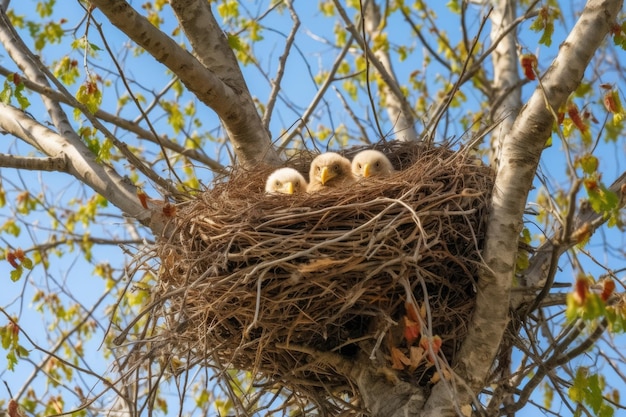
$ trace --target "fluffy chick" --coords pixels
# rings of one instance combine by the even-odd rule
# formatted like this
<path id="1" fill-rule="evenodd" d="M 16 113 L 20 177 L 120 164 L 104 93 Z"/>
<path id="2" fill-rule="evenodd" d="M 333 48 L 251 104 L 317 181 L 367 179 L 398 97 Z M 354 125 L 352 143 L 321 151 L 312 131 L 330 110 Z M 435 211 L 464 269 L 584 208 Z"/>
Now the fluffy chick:
<path id="1" fill-rule="evenodd" d="M 395 172 L 393 166 L 387 157 L 382 152 L 374 150 L 365 150 L 358 153 L 353 159 L 351 167 L 353 175 L 358 178 L 378 177 L 382 177 L 390 175 Z"/>
<path id="2" fill-rule="evenodd" d="M 296 170 L 292 168 L 281 168 L 271 173 L 266 182 L 265 189 L 266 193 L 279 194 L 291 194 L 302 193 L 307 190 L 307 183 L 304 177 Z"/>
<path id="3" fill-rule="evenodd" d="M 350 161 L 338 154 L 333 152 L 327 152 L 316 157 L 311 164 L 309 178 L 310 182 L 307 189 L 308 192 L 316 192 L 328 188 L 336 188 L 348 185 L 355 181 L 353 174 L 352 176 Z"/>

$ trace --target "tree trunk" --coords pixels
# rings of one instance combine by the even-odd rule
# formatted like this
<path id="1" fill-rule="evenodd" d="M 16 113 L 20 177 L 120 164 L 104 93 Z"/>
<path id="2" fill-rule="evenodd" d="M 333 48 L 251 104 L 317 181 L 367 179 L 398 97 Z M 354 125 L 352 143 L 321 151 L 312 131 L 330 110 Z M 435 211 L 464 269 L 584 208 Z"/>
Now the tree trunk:
<path id="1" fill-rule="evenodd" d="M 495 3 L 490 15 L 490 20 L 492 24 L 491 33 L 491 40 L 496 46 L 492 56 L 494 70 L 493 89 L 493 94 L 490 98 L 491 112 L 491 122 L 498 125 L 491 135 L 491 148 L 490 161 L 493 168 L 498 166 L 503 139 L 511 130 L 514 121 L 522 107 L 521 96 L 521 85 L 518 73 L 518 58 L 515 31 L 511 31 L 499 40 L 505 30 L 514 22 L 517 1 L 513 0 L 500 0 Z"/>
<path id="2" fill-rule="evenodd" d="M 509 299 L 515 264 L 519 234 L 522 228 L 522 217 L 528 195 L 544 145 L 551 134 L 554 119 L 546 104 L 557 110 L 577 87 L 591 58 L 614 23 L 622 5 L 622 0 L 590 0 L 572 31 L 561 47 L 557 56 L 529 101 L 516 118 L 509 133 L 503 136 L 501 157 L 492 198 L 492 209 L 489 220 L 483 257 L 486 263 L 479 277 L 476 308 L 469 326 L 468 336 L 462 345 L 455 368 L 454 384 L 436 383 L 424 404 L 419 391 L 408 392 L 402 389 L 396 393 L 390 388 L 386 389 L 378 388 L 384 395 L 386 404 L 394 404 L 395 409 L 391 410 L 372 399 L 364 402 L 371 407 L 372 415 L 378 417 L 393 417 L 401 415 L 420 416 L 455 416 L 465 412 L 485 384 L 485 380 L 500 346 L 501 340 L 508 323 Z M 365 398 L 371 390 L 366 385 L 376 386 L 384 380 L 363 378 L 364 383 L 359 385 Z M 502 56 L 510 63 L 510 55 L 503 51 Z"/>

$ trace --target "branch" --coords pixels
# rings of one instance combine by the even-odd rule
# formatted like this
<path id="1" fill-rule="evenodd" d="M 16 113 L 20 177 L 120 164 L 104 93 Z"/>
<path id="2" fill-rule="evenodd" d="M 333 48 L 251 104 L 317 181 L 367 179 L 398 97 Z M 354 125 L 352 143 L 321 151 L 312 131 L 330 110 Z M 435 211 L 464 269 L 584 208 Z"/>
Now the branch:
<path id="1" fill-rule="evenodd" d="M 268 132 L 262 127 L 262 123 L 225 36 L 215 21 L 211 12 L 209 3 L 201 0 L 174 0 L 170 3 L 195 50 L 204 62 L 201 62 L 138 13 L 125 0 L 92 0 L 91 4 L 97 7 L 107 18 L 110 22 L 178 76 L 182 83 L 204 103 L 216 112 L 224 125 L 234 149 L 242 164 L 248 166 L 263 162 L 276 165 L 281 163 L 278 155 L 272 147 Z M 212 53 L 216 58 L 215 62 L 210 59 Z M 202 45 L 205 40 L 208 44 Z"/>
<path id="2" fill-rule="evenodd" d="M 488 57 L 492 56 L 493 51 L 497 49 L 502 40 L 507 37 L 524 21 L 538 14 L 533 8 L 537 4 L 539 0 L 534 0 L 524 15 L 514 20 L 507 26 L 501 28 L 498 32 L 497 36 L 492 36 L 492 44 L 479 56 L 475 57 L 471 57 L 471 65 L 468 69 L 461 72 L 453 90 L 446 95 L 448 95 L 455 91 L 478 74 L 480 82 L 480 89 L 490 98 L 493 94 L 489 85 L 489 81 L 479 74 L 483 63 Z M 510 94 L 521 87 L 524 82 L 520 80 L 516 83 L 510 83 L 507 88 L 500 92 L 499 96 L 491 99 L 490 103 L 491 109 L 496 109 L 500 107 L 503 101 L 507 100 Z M 441 101 L 430 113 L 434 115 L 444 114 L 443 113 L 447 107 L 447 101 Z M 434 121 L 432 121 L 426 126 L 425 131 L 431 131 Z M 500 121 L 492 116 L 492 123 L 497 123 Z M 465 66 L 469 62 L 469 58 L 465 62 Z M 496 21 L 491 15 L 492 22 Z"/>
<path id="3" fill-rule="evenodd" d="M 65 160 L 64 171 L 70 174 L 93 189 L 130 216 L 137 219 L 145 224 L 148 220 L 149 212 L 142 207 L 136 193 L 136 188 L 125 179 L 120 176 L 112 167 L 98 163 L 92 153 L 84 146 L 68 146 L 68 141 L 62 136 L 28 117 L 25 113 L 10 106 L 0 103 L 0 128 L 13 135 L 23 140 L 47 155 Z"/>
<path id="4" fill-rule="evenodd" d="M 565 252 L 575 246 L 577 242 L 573 240 L 558 241 L 554 238 L 562 236 L 563 232 L 561 227 L 537 249 L 529 261 L 529 267 L 520 275 L 519 280 L 522 286 L 528 288 L 530 288 L 549 284 L 550 271 L 555 268 L 552 266 L 553 260 L 558 259 Z M 590 236 L 609 219 L 603 217 L 603 213 L 596 213 L 586 201 L 582 206 L 574 220 L 571 229 L 575 231 L 583 227 L 588 228 Z M 619 198 L 618 208 L 621 209 L 626 206 L 626 172 L 624 172 L 610 185 L 609 190 L 617 194 Z M 535 293 L 525 296 L 521 296 L 512 298 L 511 303 L 511 308 L 517 309 L 523 304 L 527 302 L 532 302 L 536 297 Z"/>
<path id="5" fill-rule="evenodd" d="M 286 137 L 281 144 L 281 151 L 285 149 L 288 145 L 301 131 L 308 123 L 311 116 L 316 109 L 320 101 L 323 99 L 324 95 L 335 80 L 335 76 L 338 70 L 354 41 L 354 37 L 350 36 L 340 52 L 335 59 L 323 83 L 318 89 L 316 94 L 307 108 L 302 115 L 299 122 Z"/>
<path id="6" fill-rule="evenodd" d="M 0 10 L 0 41 L 4 46 L 15 63 L 25 72 L 26 76 L 45 86 L 49 86 L 47 77 L 51 80 L 67 99 L 72 107 L 79 109 L 87 119 L 113 143 L 135 168 L 164 189 L 176 195 L 177 190 L 152 170 L 147 167 L 142 160 L 129 150 L 126 144 L 118 140 L 90 111 L 83 103 L 78 102 L 44 65 L 40 61 L 39 57 L 32 53 L 21 39 L 11 24 L 6 14 Z M 68 147 L 76 148 L 85 156 L 90 154 L 93 160 L 95 157 L 82 141 L 70 123 L 62 107 L 58 102 L 43 95 L 42 100 L 48 112 L 57 131 L 61 133 Z M 57 154 L 51 154 L 44 151 L 49 157 Z M 40 149 L 44 149 L 36 145 Z"/>
<path id="7" fill-rule="evenodd" d="M 337 0 L 332 0 L 339 14 L 344 21 L 347 31 L 351 34 L 367 56 L 370 62 L 378 72 L 383 81 L 400 106 L 402 113 L 413 116 L 411 107 L 394 77 L 381 62 L 377 56 L 370 49 L 350 19 L 341 3 Z"/>
<path id="8" fill-rule="evenodd" d="M 8 154 L 0 154 L 0 167 L 20 169 L 39 171 L 53 171 L 66 172 L 68 164 L 66 160 L 62 157 L 21 157 Z"/>
<path id="9" fill-rule="evenodd" d="M 291 50 L 300 25 L 300 21 L 298 16 L 293 7 L 293 0 L 287 0 L 286 2 L 293 24 L 292 28 L 286 40 L 284 50 L 278 61 L 278 67 L 275 79 L 271 81 L 272 88 L 269 97 L 264 114 L 262 119 L 265 129 L 269 131 L 271 118 L 278 94 L 281 88 L 281 83 L 284 75 L 287 59 Z"/>
<path id="10" fill-rule="evenodd" d="M 505 136 L 502 145 L 502 162 L 498 168 L 491 202 L 492 209 L 488 223 L 483 257 L 487 266 L 481 270 L 477 288 L 477 304 L 469 327 L 469 332 L 458 355 L 457 373 L 465 379 L 474 392 L 457 392 L 457 399 L 461 404 L 469 402 L 466 396 L 475 395 L 484 385 L 484 381 L 499 348 L 501 339 L 508 322 L 508 315 L 510 291 L 514 271 L 518 237 L 523 225 L 522 218 L 527 198 L 545 142 L 550 135 L 554 120 L 546 102 L 552 109 L 559 108 L 578 85 L 595 51 L 599 48 L 621 8 L 622 2 L 618 0 L 590 0 L 572 31 L 563 43 L 557 56 L 545 75 L 543 82 L 545 92 L 537 88 L 514 122 L 511 132 Z M 430 398 L 436 401 L 443 397 L 450 397 L 450 393 L 436 385 Z"/>
<path id="11" fill-rule="evenodd" d="M 405 98 L 401 100 L 392 92 L 392 88 L 385 83 L 381 89 L 384 96 L 386 109 L 391 123 L 393 123 L 394 135 L 398 140 L 405 141 L 418 141 L 418 135 L 415 129 L 415 121 L 411 111 L 407 111 L 406 107 L 408 104 Z M 373 39 L 381 34 L 381 27 L 380 8 L 373 0 L 367 1 L 362 11 L 364 20 L 364 27 L 371 39 Z M 391 60 L 388 51 L 381 47 L 373 53 L 375 57 L 385 69 L 396 86 L 400 89 L 394 72 L 391 64 Z"/>
<path id="12" fill-rule="evenodd" d="M 590 348 L 595 345 L 607 327 L 607 322 L 604 318 L 597 326 L 593 332 L 581 343 L 567 352 L 562 353 L 577 336 L 581 333 L 585 326 L 582 320 L 578 323 L 571 339 L 560 343 L 559 349 L 548 359 L 544 362 L 539 362 L 537 371 L 530 380 L 524 387 L 520 393 L 517 402 L 503 408 L 500 413 L 502 415 L 518 411 L 526 405 L 531 394 L 535 392 L 535 389 L 548 373 L 559 366 L 566 364 L 576 357 L 589 351 Z"/>
<path id="13" fill-rule="evenodd" d="M 504 32 L 509 27 L 516 27 L 514 15 L 516 0 L 501 0 L 495 3 L 490 19 L 492 24 L 491 33 L 492 44 L 495 48 L 492 55 L 494 68 L 493 91 L 491 98 L 491 120 L 498 120 L 499 126 L 496 132 L 491 137 L 491 149 L 490 158 L 491 166 L 496 167 L 498 166 L 502 141 L 511 130 L 514 122 L 522 106 L 520 78 L 518 71 L 519 62 L 516 44 L 516 34 L 512 31 Z M 502 32 L 507 33 L 501 38 Z M 498 106 L 493 105 L 497 100 Z"/>
<path id="14" fill-rule="evenodd" d="M 136 134 L 138 138 L 147 140 L 156 144 L 162 143 L 164 147 L 194 160 L 207 166 L 212 170 L 219 173 L 226 173 L 224 167 L 217 161 L 194 149 L 188 149 L 164 137 L 157 137 L 151 132 L 139 126 L 139 122 L 143 116 L 134 121 L 128 120 L 100 109 L 93 114 L 96 118 L 115 125 L 132 133 Z M 55 101 L 66 104 L 71 105 L 72 101 L 63 94 L 47 85 L 42 85 L 35 82 L 23 76 L 22 81 L 25 87 L 33 91 L 46 96 Z M 4 67 L 0 66 L 0 75 L 8 76 L 14 72 Z"/>

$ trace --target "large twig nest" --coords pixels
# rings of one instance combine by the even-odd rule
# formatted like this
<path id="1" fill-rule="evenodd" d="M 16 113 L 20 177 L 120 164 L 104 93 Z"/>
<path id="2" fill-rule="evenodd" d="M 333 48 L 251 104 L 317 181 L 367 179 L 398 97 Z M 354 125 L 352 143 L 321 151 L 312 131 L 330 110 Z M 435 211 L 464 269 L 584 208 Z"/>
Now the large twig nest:
<path id="1" fill-rule="evenodd" d="M 472 312 L 487 205 L 492 186 L 492 173 L 476 160 L 444 148 L 427 149 L 414 144 L 391 144 L 379 145 L 400 172 L 383 180 L 362 181 L 350 188 L 319 194 L 287 196 L 263 194 L 263 186 L 270 169 L 238 172 L 177 210 L 170 239 L 157 244 L 157 253 L 161 261 L 158 287 L 154 290 L 152 320 L 163 324 L 156 330 L 170 353 L 185 359 L 189 364 L 210 363 L 218 369 L 234 368 L 251 371 L 265 381 L 275 381 L 297 393 L 324 392 L 324 396 L 350 386 L 349 377 L 315 355 L 331 352 L 350 361 L 368 345 L 366 354 L 383 358 L 399 377 L 422 385 L 429 384 L 432 367 L 426 359 L 416 367 L 393 364 L 392 348 L 409 357 L 409 344 L 418 345 L 419 340 L 408 342 L 403 329 L 407 298 L 414 297 L 419 308 L 428 304 L 421 334 L 438 335 L 444 340 L 440 356 L 453 363 L 456 350 L 466 335 L 466 324 Z M 311 157 L 304 154 L 291 164 L 306 174 Z"/>

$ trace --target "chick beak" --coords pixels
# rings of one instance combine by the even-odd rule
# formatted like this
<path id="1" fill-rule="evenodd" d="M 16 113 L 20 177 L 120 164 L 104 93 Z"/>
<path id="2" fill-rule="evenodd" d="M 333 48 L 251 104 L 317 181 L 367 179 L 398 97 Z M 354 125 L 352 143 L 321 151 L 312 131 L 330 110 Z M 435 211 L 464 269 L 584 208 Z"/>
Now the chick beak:
<path id="1" fill-rule="evenodd" d="M 328 168 L 329 167 L 322 167 L 321 170 L 320 176 L 320 180 L 323 185 L 330 179 L 331 179 L 331 174 Z"/>
<path id="2" fill-rule="evenodd" d="M 364 178 L 368 178 L 370 175 L 370 165 L 369 163 L 365 163 L 363 169 L 363 176 Z"/>
<path id="3" fill-rule="evenodd" d="M 294 183 L 291 181 L 290 181 L 286 183 L 286 193 L 289 194 L 294 194 Z"/>

